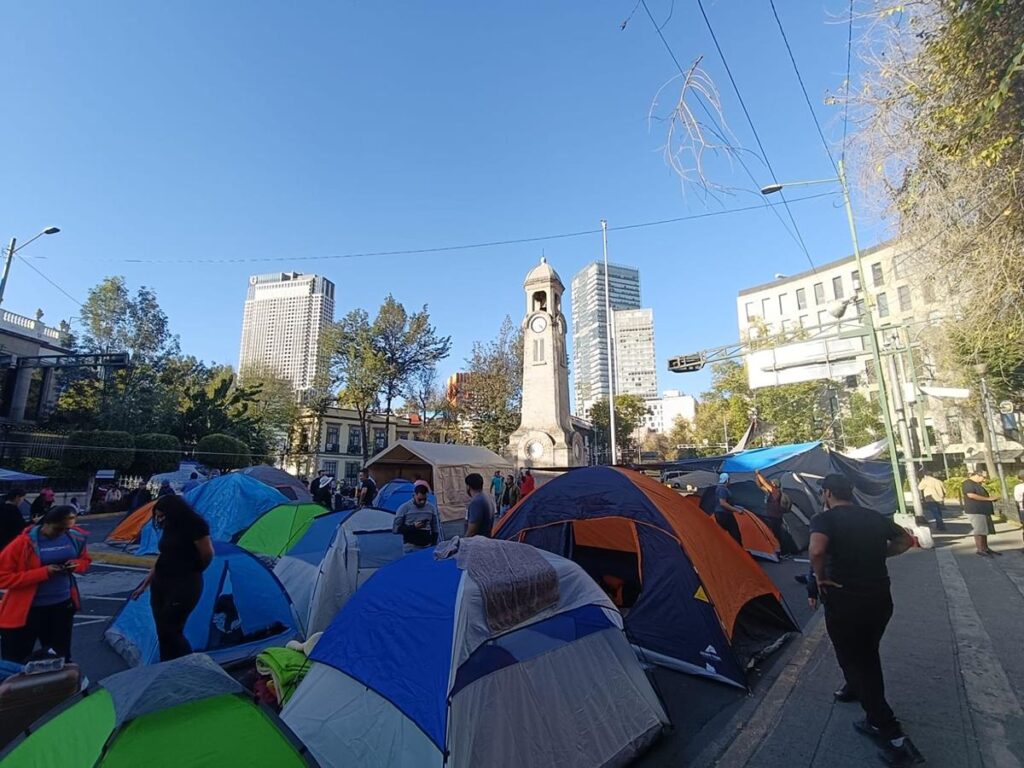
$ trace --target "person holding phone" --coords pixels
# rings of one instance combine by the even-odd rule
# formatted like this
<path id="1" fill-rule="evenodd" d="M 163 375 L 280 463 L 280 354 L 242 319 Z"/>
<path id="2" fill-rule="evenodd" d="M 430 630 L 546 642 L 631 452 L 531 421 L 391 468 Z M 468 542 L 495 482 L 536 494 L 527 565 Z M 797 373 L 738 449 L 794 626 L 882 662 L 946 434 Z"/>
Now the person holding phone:
<path id="1" fill-rule="evenodd" d="M 0 655 L 5 660 L 24 664 L 33 653 L 37 640 L 44 651 L 50 649 L 70 662 L 73 616 L 80 606 L 80 599 L 74 573 L 85 573 L 91 562 L 86 547 L 86 533 L 75 526 L 75 509 L 69 505 L 58 505 L 47 510 L 40 523 L 26 529 L 0 553 L 0 587 L 6 590 L 0 605 Z"/>

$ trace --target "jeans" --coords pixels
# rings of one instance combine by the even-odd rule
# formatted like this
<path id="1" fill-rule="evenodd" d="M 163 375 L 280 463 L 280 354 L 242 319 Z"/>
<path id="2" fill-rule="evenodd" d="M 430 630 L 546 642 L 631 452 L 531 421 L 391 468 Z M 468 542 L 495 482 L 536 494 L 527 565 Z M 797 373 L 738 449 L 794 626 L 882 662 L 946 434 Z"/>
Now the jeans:
<path id="1" fill-rule="evenodd" d="M 29 611 L 25 625 L 21 628 L 0 630 L 0 655 L 5 660 L 23 664 L 27 661 L 34 651 L 37 640 L 44 651 L 52 648 L 56 654 L 63 657 L 70 662 L 72 629 L 75 610 L 71 600 L 53 605 L 32 607 Z"/>
<path id="2" fill-rule="evenodd" d="M 202 593 L 203 581 L 201 572 L 162 579 L 155 577 L 150 586 L 151 606 L 155 622 L 161 661 L 167 661 L 191 654 L 193 650 L 184 633 L 186 623 L 191 613 L 197 605 Z"/>
<path id="3" fill-rule="evenodd" d="M 890 740 L 902 736 L 902 729 L 885 697 L 883 675 L 879 652 L 880 642 L 893 612 L 893 606 L 888 586 L 861 592 L 850 592 L 837 588 L 830 589 L 824 602 L 826 629 L 832 641 L 837 659 L 847 683 L 857 695 L 869 723 L 879 729 L 881 737 Z"/>
<path id="4" fill-rule="evenodd" d="M 944 531 L 946 528 L 943 518 L 943 507 L 940 502 L 932 499 L 924 499 L 924 506 L 925 512 L 930 514 L 936 525 L 937 530 Z"/>

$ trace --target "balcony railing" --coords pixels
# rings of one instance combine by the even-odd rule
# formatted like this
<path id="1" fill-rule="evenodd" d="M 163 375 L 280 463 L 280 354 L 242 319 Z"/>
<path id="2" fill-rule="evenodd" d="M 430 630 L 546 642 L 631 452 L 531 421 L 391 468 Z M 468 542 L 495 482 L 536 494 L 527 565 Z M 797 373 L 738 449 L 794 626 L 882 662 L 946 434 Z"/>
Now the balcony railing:
<path id="1" fill-rule="evenodd" d="M 325 453 L 330 453 L 335 454 L 339 453 L 339 443 L 326 443 L 325 448 Z"/>

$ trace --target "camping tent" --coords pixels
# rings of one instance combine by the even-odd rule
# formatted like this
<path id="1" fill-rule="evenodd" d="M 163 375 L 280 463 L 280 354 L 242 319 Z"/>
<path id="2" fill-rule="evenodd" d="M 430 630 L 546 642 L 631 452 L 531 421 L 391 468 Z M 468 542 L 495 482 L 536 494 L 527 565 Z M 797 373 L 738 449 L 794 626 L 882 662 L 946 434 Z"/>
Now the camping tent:
<path id="1" fill-rule="evenodd" d="M 330 511 L 317 504 L 292 502 L 274 507 L 259 518 L 238 539 L 237 545 L 255 554 L 262 554 L 275 558 L 279 558 L 291 549 L 305 534 L 316 518 L 332 515 Z"/>
<path id="2" fill-rule="evenodd" d="M 428 482 L 436 495 L 442 522 L 464 518 L 466 506 L 465 476 L 475 472 L 481 474 L 486 481 L 496 470 L 506 474 L 514 470 L 512 464 L 500 456 L 485 448 L 473 446 L 442 444 L 417 441 L 399 440 L 370 459 L 367 465 L 379 485 L 396 478 L 415 480 L 420 477 Z"/>
<path id="3" fill-rule="evenodd" d="M 626 633 L 650 660 L 665 666 L 745 687 L 745 671 L 751 663 L 780 644 L 787 633 L 798 629 L 776 586 L 739 545 L 702 510 L 694 497 L 685 497 L 636 471 L 597 466 L 571 470 L 536 490 L 505 514 L 498 524 L 494 537 L 524 542 L 573 559 L 613 596 L 613 601 L 623 609 Z"/>
<path id="4" fill-rule="evenodd" d="M 380 570 L 340 611 L 311 653 L 312 667 L 282 712 L 282 717 L 324 766 L 377 768 L 400 766 L 406 768 L 486 766 L 492 768 L 543 766 L 576 767 L 627 764 L 657 738 L 668 720 L 621 629 L 621 617 L 609 601 L 575 564 L 545 552 L 530 549 L 555 592 L 540 587 L 534 595 L 504 571 L 493 572 L 488 589 L 528 609 L 496 628 L 479 583 L 453 559 L 437 560 L 429 549 L 411 554 Z M 515 544 L 477 540 L 479 544 L 505 551 Z"/>
<path id="5" fill-rule="evenodd" d="M 742 509 L 734 515 L 744 548 L 753 556 L 775 562 L 780 561 L 781 544 L 767 524 L 755 513 L 747 510 L 763 511 L 764 506 L 763 493 L 753 482 L 729 483 L 732 503 Z M 699 497 L 700 507 L 709 515 L 714 513 L 717 502 L 717 485 L 712 485 L 705 488 Z"/>
<path id="6" fill-rule="evenodd" d="M 248 476 L 238 473 L 230 473 L 206 482 L 188 492 L 183 497 L 209 524 L 211 537 L 216 541 L 231 541 L 269 510 L 288 501 L 280 492 Z M 160 535 L 149 519 L 140 532 L 139 545 L 135 555 L 157 554 Z"/>
<path id="7" fill-rule="evenodd" d="M 397 513 L 398 508 L 413 498 L 413 481 L 397 477 L 381 486 L 373 503 L 375 507 Z M 436 496 L 431 490 L 428 494 L 427 500 L 436 508 L 437 504 Z"/>
<path id="8" fill-rule="evenodd" d="M 229 664 L 251 658 L 267 646 L 283 644 L 299 636 L 298 625 L 292 604 L 284 588 L 270 570 L 253 555 L 231 544 L 214 542 L 215 558 L 203 573 L 203 591 L 199 603 L 189 616 L 185 629 L 185 635 L 194 651 L 206 653 L 218 663 Z M 160 659 L 148 588 L 140 598 L 125 603 L 105 633 L 106 640 L 132 666 L 154 664 Z"/>
<path id="9" fill-rule="evenodd" d="M 143 505 L 123 518 L 107 537 L 106 543 L 114 543 L 131 544 L 139 541 L 143 529 L 152 517 L 152 510 L 155 500 Z"/>
<path id="10" fill-rule="evenodd" d="M 44 766 L 145 766 L 149 768 L 181 768 L 185 766 L 256 766 L 290 768 L 316 765 L 284 723 L 267 708 L 258 706 L 241 686 L 207 657 L 196 654 L 153 666 L 116 673 L 57 709 L 9 746 L 0 758 L 5 768 L 40 768 Z"/>
<path id="11" fill-rule="evenodd" d="M 323 630 L 351 597 L 379 568 L 401 558 L 403 553 L 401 536 L 392 533 L 394 513 L 372 508 L 364 508 L 331 514 L 316 520 L 306 533 L 274 566 L 274 573 L 285 587 L 294 605 L 305 636 Z M 333 520 L 333 527 L 320 523 L 329 519 Z"/>
<path id="12" fill-rule="evenodd" d="M 260 464 L 239 470 L 240 473 L 253 478 L 277 490 L 290 500 L 300 502 L 312 502 L 312 497 L 306 485 L 297 478 L 281 469 L 265 464 Z"/>

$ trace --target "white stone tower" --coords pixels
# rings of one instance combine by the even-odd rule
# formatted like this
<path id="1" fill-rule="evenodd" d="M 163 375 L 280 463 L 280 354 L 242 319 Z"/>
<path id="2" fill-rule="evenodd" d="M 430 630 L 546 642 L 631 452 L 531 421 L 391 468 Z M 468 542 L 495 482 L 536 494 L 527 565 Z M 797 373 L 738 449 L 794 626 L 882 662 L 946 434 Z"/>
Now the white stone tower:
<path id="1" fill-rule="evenodd" d="M 566 322 L 562 310 L 563 282 L 543 257 L 541 263 L 528 274 L 525 281 L 526 311 L 523 323 L 524 338 L 523 357 L 523 385 L 521 423 L 519 429 L 510 436 L 509 452 L 518 465 L 531 467 L 561 467 L 578 466 L 584 463 L 582 439 L 572 428 L 569 412 L 568 368 L 566 345 Z"/>

